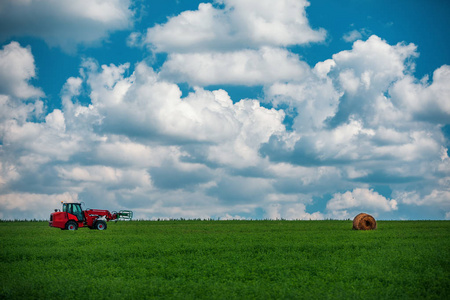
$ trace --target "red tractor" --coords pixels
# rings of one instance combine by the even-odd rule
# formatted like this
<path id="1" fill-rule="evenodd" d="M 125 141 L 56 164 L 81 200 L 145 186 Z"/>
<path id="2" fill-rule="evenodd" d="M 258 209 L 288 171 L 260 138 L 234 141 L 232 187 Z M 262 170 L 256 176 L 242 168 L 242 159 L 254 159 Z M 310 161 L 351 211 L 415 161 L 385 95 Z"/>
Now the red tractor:
<path id="1" fill-rule="evenodd" d="M 131 220 L 133 215 L 132 211 L 126 210 L 122 210 L 118 212 L 114 212 L 110 213 L 108 210 L 92 209 L 82 210 L 81 203 L 66 203 L 62 202 L 62 210 L 60 211 L 56 209 L 50 216 L 49 226 L 59 228 L 63 230 L 76 230 L 80 227 L 87 227 L 91 229 L 104 230 L 107 228 L 107 221 L 112 220 Z"/>

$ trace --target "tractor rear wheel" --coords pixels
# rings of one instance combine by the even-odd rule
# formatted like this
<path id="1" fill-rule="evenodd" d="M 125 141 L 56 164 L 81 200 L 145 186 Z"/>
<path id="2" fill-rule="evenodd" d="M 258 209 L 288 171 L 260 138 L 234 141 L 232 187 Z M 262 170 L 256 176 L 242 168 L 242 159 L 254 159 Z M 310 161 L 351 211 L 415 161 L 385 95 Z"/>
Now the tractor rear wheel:
<path id="1" fill-rule="evenodd" d="M 106 230 L 107 226 L 106 222 L 101 220 L 96 222 L 95 221 L 94 227 L 95 229 L 100 230 Z"/>
<path id="2" fill-rule="evenodd" d="M 68 221 L 65 226 L 65 229 L 68 230 L 77 230 L 78 228 L 78 224 L 74 221 Z"/>

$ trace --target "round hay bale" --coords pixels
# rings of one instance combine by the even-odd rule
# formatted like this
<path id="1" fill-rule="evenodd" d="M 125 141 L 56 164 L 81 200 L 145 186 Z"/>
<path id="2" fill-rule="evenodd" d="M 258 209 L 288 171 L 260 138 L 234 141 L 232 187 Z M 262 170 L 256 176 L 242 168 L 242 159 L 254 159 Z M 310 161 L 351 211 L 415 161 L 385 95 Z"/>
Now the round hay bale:
<path id="1" fill-rule="evenodd" d="M 370 215 L 365 213 L 360 213 L 354 218 L 353 223 L 353 229 L 356 230 L 373 230 L 377 228 L 377 224 L 375 219 Z"/>

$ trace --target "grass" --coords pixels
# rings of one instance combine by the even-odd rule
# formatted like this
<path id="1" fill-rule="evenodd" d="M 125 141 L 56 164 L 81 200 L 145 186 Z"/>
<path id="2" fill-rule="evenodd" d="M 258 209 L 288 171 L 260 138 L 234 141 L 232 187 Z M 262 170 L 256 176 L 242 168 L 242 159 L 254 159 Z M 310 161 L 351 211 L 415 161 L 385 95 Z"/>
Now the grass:
<path id="1" fill-rule="evenodd" d="M 272 299 L 362 299 L 448 299 L 450 295 L 450 221 L 379 221 L 377 231 L 353 231 L 351 221 L 169 221 L 155 222 L 134 221 L 130 222 L 108 223 L 107 231 L 97 231 L 84 228 L 71 232 L 48 227 L 47 222 L 0 222 L 0 299 L 98 298 L 103 299 Z"/>

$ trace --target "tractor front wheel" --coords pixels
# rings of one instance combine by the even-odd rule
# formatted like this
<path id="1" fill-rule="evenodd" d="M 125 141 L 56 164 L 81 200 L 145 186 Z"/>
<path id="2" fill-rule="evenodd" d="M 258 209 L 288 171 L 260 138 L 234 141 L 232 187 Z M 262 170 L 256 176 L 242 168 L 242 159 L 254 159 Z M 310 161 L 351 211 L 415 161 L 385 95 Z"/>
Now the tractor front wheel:
<path id="1" fill-rule="evenodd" d="M 78 224 L 74 221 L 68 221 L 66 224 L 65 229 L 68 230 L 77 230 L 78 228 Z"/>
<path id="2" fill-rule="evenodd" d="M 106 222 L 101 220 L 99 221 L 98 221 L 94 224 L 94 228 L 98 230 L 106 230 L 107 226 Z"/>

